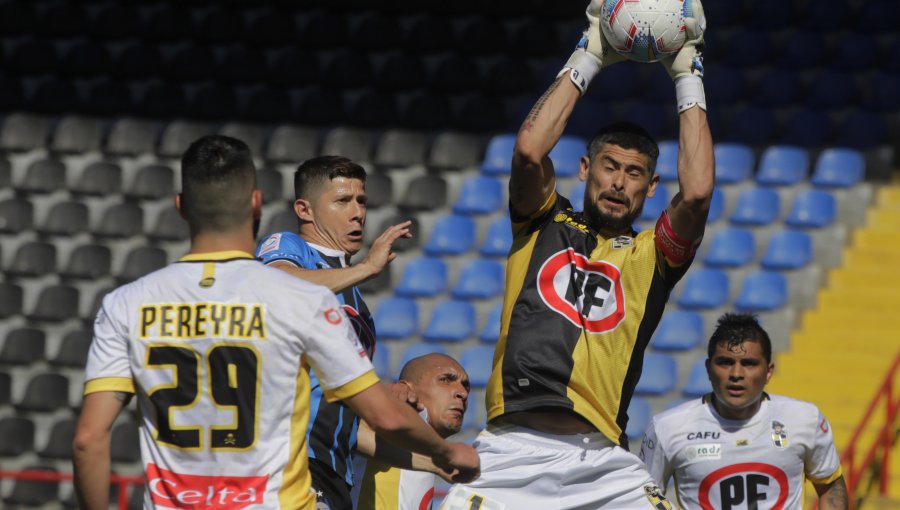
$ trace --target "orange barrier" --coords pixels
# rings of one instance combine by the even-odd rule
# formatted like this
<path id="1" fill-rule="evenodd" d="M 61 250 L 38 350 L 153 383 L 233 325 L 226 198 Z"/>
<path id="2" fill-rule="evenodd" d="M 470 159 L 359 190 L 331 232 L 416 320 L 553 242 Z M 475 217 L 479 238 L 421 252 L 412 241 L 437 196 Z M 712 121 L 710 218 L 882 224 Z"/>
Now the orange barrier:
<path id="1" fill-rule="evenodd" d="M 72 473 L 64 473 L 42 470 L 34 470 L 12 471 L 0 470 L 0 479 L 6 478 L 16 480 L 39 482 L 52 482 L 69 481 L 73 479 Z M 111 484 L 118 484 L 120 487 L 118 499 L 118 506 L 119 510 L 128 510 L 128 486 L 131 485 L 139 486 L 144 484 L 144 480 L 143 476 L 132 476 L 118 475 L 113 473 L 110 478 Z"/>

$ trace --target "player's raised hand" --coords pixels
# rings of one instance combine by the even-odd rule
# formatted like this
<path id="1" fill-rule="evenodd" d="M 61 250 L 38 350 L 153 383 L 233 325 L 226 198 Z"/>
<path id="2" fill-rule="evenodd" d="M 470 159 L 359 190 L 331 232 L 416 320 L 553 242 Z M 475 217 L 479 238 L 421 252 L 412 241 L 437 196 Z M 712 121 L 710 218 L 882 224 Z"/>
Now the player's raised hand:
<path id="1" fill-rule="evenodd" d="M 626 59 L 613 50 L 606 40 L 600 28 L 600 21 L 603 4 L 603 0 L 591 0 L 586 10 L 588 25 L 577 45 L 575 50 L 567 61 L 561 74 L 569 70 L 569 76 L 573 83 L 584 93 L 593 77 L 603 68 Z"/>
<path id="2" fill-rule="evenodd" d="M 685 76 L 696 76 L 702 78 L 704 73 L 703 62 L 704 32 L 706 28 L 706 23 L 703 6 L 700 0 L 685 0 L 690 6 L 691 15 L 685 18 L 686 38 L 685 43 L 679 51 L 671 56 L 659 59 L 673 80 Z"/>
<path id="3" fill-rule="evenodd" d="M 475 449 L 471 446 L 463 443 L 455 442 L 447 442 L 448 450 L 444 456 L 435 455 L 431 460 L 435 465 L 447 473 L 451 473 L 448 480 L 455 483 L 468 483 L 476 479 L 480 474 L 480 459 Z M 442 473 L 441 477 L 447 479 Z"/>
<path id="4" fill-rule="evenodd" d="M 412 223 L 410 220 L 394 225 L 385 230 L 372 244 L 367 254 L 360 264 L 369 266 L 373 276 L 381 273 L 388 264 L 396 258 L 397 254 L 392 251 L 393 244 L 397 239 L 404 238 L 411 238 L 412 236 L 410 229 Z"/>

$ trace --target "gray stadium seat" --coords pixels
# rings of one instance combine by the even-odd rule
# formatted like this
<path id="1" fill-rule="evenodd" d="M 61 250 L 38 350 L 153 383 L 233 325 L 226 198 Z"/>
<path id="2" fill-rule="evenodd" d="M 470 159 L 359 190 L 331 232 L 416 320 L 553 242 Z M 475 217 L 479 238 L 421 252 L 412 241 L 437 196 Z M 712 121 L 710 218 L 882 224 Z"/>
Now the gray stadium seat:
<path id="1" fill-rule="evenodd" d="M 40 373 L 35 375 L 28 381 L 23 399 L 15 407 L 21 411 L 34 412 L 51 412 L 68 406 L 69 381 L 64 375 L 56 373 Z"/>
<path id="2" fill-rule="evenodd" d="M 69 367 L 81 369 L 85 367 L 92 339 L 92 332 L 88 330 L 73 330 L 66 333 L 61 340 L 61 344 L 58 352 L 54 358 L 48 360 L 51 365 L 62 367 Z"/>
<path id="3" fill-rule="evenodd" d="M 60 274 L 65 278 L 71 278 L 89 280 L 94 280 L 108 276 L 110 272 L 112 255 L 109 247 L 105 245 L 95 244 L 84 244 L 76 247 L 70 254 L 68 263 L 64 269 Z"/>
<path id="4" fill-rule="evenodd" d="M 28 193 L 50 193 L 62 189 L 66 186 L 66 165 L 61 161 L 53 159 L 40 159 L 33 162 L 27 167 L 25 175 L 20 184 L 16 187 L 21 191 Z"/>
<path id="5" fill-rule="evenodd" d="M 22 277 L 38 277 L 56 273 L 57 255 L 57 251 L 54 245 L 46 242 L 38 241 L 30 241 L 19 246 L 10 265 L 5 271 L 9 274 Z"/>
<path id="6" fill-rule="evenodd" d="M 180 158 L 189 146 L 192 143 L 203 136 L 212 133 L 211 127 L 207 124 L 175 120 L 165 127 L 162 133 L 158 150 L 158 154 L 163 157 L 176 158 Z"/>
<path id="7" fill-rule="evenodd" d="M 9 160 L 4 157 L 0 157 L 0 189 L 11 187 L 12 179 L 12 169 Z"/>
<path id="8" fill-rule="evenodd" d="M 431 168 L 443 170 L 448 169 L 458 169 L 466 167 L 475 167 L 479 165 L 483 156 L 484 146 L 483 140 L 479 136 L 460 133 L 445 132 L 436 136 L 429 155 L 427 164 Z"/>
<path id="9" fill-rule="evenodd" d="M 47 504 L 57 500 L 59 496 L 59 482 L 41 482 L 16 480 L 13 485 L 13 489 L 9 495 L 2 500 L 9 505 L 38 506 Z M 25 469 L 52 472 L 57 472 L 52 468 L 44 466 L 30 466 Z"/>
<path id="10" fill-rule="evenodd" d="M 72 236 L 87 231 L 89 218 L 86 204 L 74 201 L 65 201 L 54 204 L 51 208 L 46 219 L 42 225 L 36 228 L 39 233 L 49 235 Z"/>
<path id="11" fill-rule="evenodd" d="M 381 222 L 378 229 L 373 235 L 373 239 L 378 236 L 388 228 L 392 226 L 409 220 L 411 221 L 410 230 L 412 234 L 413 238 L 398 238 L 392 246 L 392 250 L 399 253 L 411 250 L 417 248 L 421 243 L 421 235 L 419 222 L 417 218 L 409 213 L 405 215 L 394 215 L 384 218 Z"/>
<path id="12" fill-rule="evenodd" d="M 381 137 L 375 149 L 374 163 L 377 167 L 387 169 L 407 167 L 413 165 L 424 164 L 428 146 L 427 137 L 424 133 L 400 130 L 387 130 Z"/>
<path id="13" fill-rule="evenodd" d="M 49 120 L 45 117 L 22 113 L 14 113 L 7 116 L 0 129 L 0 150 L 11 151 L 26 151 L 44 147 L 46 145 L 49 131 Z"/>
<path id="14" fill-rule="evenodd" d="M 173 206 L 161 210 L 148 234 L 149 239 L 165 241 L 179 241 L 186 240 L 189 236 L 189 228 L 187 222 L 180 215 L 177 209 Z"/>
<path id="15" fill-rule="evenodd" d="M 94 232 L 95 235 L 105 237 L 120 238 L 129 237 L 141 234 L 143 229 L 143 211 L 139 205 L 132 203 L 121 203 L 113 205 L 104 211 L 100 224 Z"/>
<path id="16" fill-rule="evenodd" d="M 96 317 L 99 310 L 102 305 L 102 300 L 110 291 L 114 290 L 114 287 L 104 287 L 97 290 L 91 303 L 91 307 L 83 317 L 86 323 L 92 324 Z"/>
<path id="17" fill-rule="evenodd" d="M 175 173 L 173 169 L 168 166 L 157 164 L 153 164 L 142 167 L 138 170 L 134 180 L 129 189 L 125 194 L 126 197 L 142 200 L 151 200 L 165 198 L 170 198 L 174 195 L 175 185 Z"/>
<path id="18" fill-rule="evenodd" d="M 20 198 L 10 198 L 0 202 L 0 233 L 6 233 L 15 234 L 32 228 L 33 222 L 34 207 L 31 202 L 26 199 Z"/>
<path id="19" fill-rule="evenodd" d="M 254 157 L 262 157 L 266 138 L 265 129 L 258 125 L 239 122 L 229 122 L 220 127 L 219 134 L 232 137 L 241 140 L 248 145 Z"/>
<path id="20" fill-rule="evenodd" d="M 122 187 L 122 170 L 119 165 L 111 162 L 101 161 L 97 161 L 87 165 L 75 183 L 71 191 L 76 194 L 105 196 L 115 194 L 120 192 Z"/>
<path id="21" fill-rule="evenodd" d="M 110 154 L 126 156 L 133 156 L 143 153 L 153 153 L 156 145 L 159 129 L 157 122 L 130 118 L 122 118 L 115 122 L 111 128 L 104 151 Z"/>
<path id="22" fill-rule="evenodd" d="M 5 438 L 0 443 L 0 457 L 15 457 L 24 453 L 32 450 L 34 445 L 35 425 L 33 421 L 25 417 L 17 416 L 7 416 L 0 419 L 0 437 Z"/>
<path id="23" fill-rule="evenodd" d="M 0 354 L 0 364 L 7 365 L 16 365 L 25 366 L 30 365 L 43 359 L 45 350 L 45 334 L 43 330 L 39 329 L 26 327 L 13 329 L 6 334 Z"/>
<path id="24" fill-rule="evenodd" d="M 325 155 L 338 155 L 347 157 L 358 163 L 369 162 L 372 160 L 373 147 L 373 137 L 370 131 L 365 130 L 341 127 L 337 127 L 329 131 L 325 136 L 322 148 L 321 153 Z"/>
<path id="25" fill-rule="evenodd" d="M 8 405 L 11 401 L 11 381 L 12 379 L 10 374 L 5 372 L 0 372 L 0 406 Z"/>
<path id="26" fill-rule="evenodd" d="M 122 272 L 117 275 L 118 280 L 123 283 L 130 282 L 161 268 L 167 264 L 167 255 L 165 251 L 160 248 L 148 246 L 138 246 L 130 251 L 127 256 Z"/>
<path id="27" fill-rule="evenodd" d="M 376 209 L 391 204 L 393 199 L 393 184 L 390 175 L 380 172 L 372 172 L 367 174 L 366 183 L 367 207 L 371 209 Z"/>
<path id="28" fill-rule="evenodd" d="M 264 227 L 259 232 L 261 239 L 270 234 L 280 232 L 297 232 L 299 228 L 299 221 L 294 210 L 282 210 L 267 218 L 265 217 L 262 218 L 262 223 Z"/>
<path id="29" fill-rule="evenodd" d="M 40 457 L 45 458 L 68 460 L 72 458 L 72 445 L 77 423 L 76 419 L 70 418 L 65 418 L 54 423 L 50 431 L 49 438 L 44 448 L 37 452 Z"/>
<path id="30" fill-rule="evenodd" d="M 124 421 L 114 426 L 111 433 L 111 441 L 110 448 L 111 458 L 113 462 L 136 462 L 141 459 L 140 452 L 140 446 L 138 424 L 128 421 Z"/>
<path id="31" fill-rule="evenodd" d="M 445 206 L 447 202 L 447 183 L 445 179 L 439 175 L 428 174 L 417 177 L 411 180 L 403 196 L 398 205 L 401 209 L 417 211 L 432 210 Z"/>
<path id="32" fill-rule="evenodd" d="M 100 119 L 80 116 L 65 116 L 59 122 L 54 132 L 50 146 L 51 151 L 62 153 L 79 153 L 100 150 L 104 131 L 104 121 Z"/>
<path id="33" fill-rule="evenodd" d="M 319 137 L 317 130 L 311 128 L 291 125 L 280 125 L 272 132 L 265 155 L 266 160 L 278 163 L 292 163 L 297 164 L 318 155 Z"/>
<path id="34" fill-rule="evenodd" d="M 283 199 L 283 176 L 278 170 L 270 168 L 262 168 L 257 171 L 257 186 L 262 192 L 264 204 L 268 204 L 274 201 L 278 201 Z"/>
<path id="35" fill-rule="evenodd" d="M 78 317 L 79 301 L 79 293 L 77 289 L 73 287 L 65 285 L 51 285 L 42 289 L 38 297 L 37 302 L 34 308 L 28 316 L 30 319 L 51 322 L 56 322 Z"/>
<path id="36" fill-rule="evenodd" d="M 6 282 L 0 282 L 0 319 L 4 319 L 22 313 L 23 299 L 23 289 L 17 284 Z"/>

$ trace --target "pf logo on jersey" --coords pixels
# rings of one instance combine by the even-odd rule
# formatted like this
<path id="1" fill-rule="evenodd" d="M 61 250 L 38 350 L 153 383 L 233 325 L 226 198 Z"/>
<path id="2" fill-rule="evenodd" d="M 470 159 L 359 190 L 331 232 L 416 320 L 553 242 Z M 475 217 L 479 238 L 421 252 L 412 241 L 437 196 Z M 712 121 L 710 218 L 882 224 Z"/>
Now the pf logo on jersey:
<path id="1" fill-rule="evenodd" d="M 748 509 L 783 510 L 789 494 L 789 486 L 787 474 L 778 467 L 769 464 L 752 462 L 730 465 L 719 469 L 706 476 L 700 484 L 698 498 L 702 510 L 741 510 Z"/>
<path id="2" fill-rule="evenodd" d="M 620 270 L 613 264 L 603 261 L 590 261 L 587 257 L 569 248 L 558 252 L 545 261 L 538 272 L 538 291 L 541 298 L 547 306 L 566 318 L 573 324 L 591 333 L 603 333 L 614 330 L 625 318 L 625 298 L 620 279 Z"/>

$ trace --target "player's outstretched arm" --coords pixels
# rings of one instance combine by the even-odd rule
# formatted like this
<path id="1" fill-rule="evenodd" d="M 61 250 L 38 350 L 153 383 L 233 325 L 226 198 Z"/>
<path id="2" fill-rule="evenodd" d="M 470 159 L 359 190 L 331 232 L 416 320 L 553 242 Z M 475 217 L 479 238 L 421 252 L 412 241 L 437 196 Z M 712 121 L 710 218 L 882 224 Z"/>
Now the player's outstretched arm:
<path id="1" fill-rule="evenodd" d="M 556 79 L 534 105 L 519 130 L 514 151 L 509 187 L 511 208 L 518 215 L 526 217 L 537 211 L 550 195 L 554 186 L 554 170 L 548 154 L 560 139 L 576 103 L 601 68 L 622 60 L 621 56 L 610 50 L 599 28 L 600 17 L 603 1 L 592 0 L 586 11 L 588 26 L 577 46 Z"/>
<path id="2" fill-rule="evenodd" d="M 715 177 L 715 167 L 712 136 L 707 122 L 705 97 L 702 80 L 703 72 L 702 50 L 705 21 L 701 0 L 686 0 L 692 3 L 693 17 L 686 18 L 687 41 L 677 54 L 661 61 L 675 84 L 679 115 L 679 147 L 678 168 L 679 192 L 673 199 L 668 209 L 669 219 L 675 234 L 688 241 L 696 241 L 702 236 L 711 200 Z"/>
<path id="3" fill-rule="evenodd" d="M 819 508 L 823 510 L 847 510 L 849 507 L 849 500 L 845 481 L 843 476 L 827 484 L 815 484 L 815 488 L 819 497 Z"/>
<path id="4" fill-rule="evenodd" d="M 127 397 L 115 392 L 104 391 L 85 395 L 73 442 L 74 483 L 80 507 L 84 510 L 108 510 L 109 504 L 110 474 L 110 433 L 112 425 L 127 401 Z"/>
<path id="5" fill-rule="evenodd" d="M 447 472 L 439 468 L 432 462 L 430 457 L 398 448 L 384 439 L 377 436 L 368 423 L 362 420 L 359 426 L 357 434 L 357 451 L 365 456 L 376 459 L 389 465 L 402 469 L 429 472 L 439 476 L 446 481 L 452 481 L 453 473 Z"/>
<path id="6" fill-rule="evenodd" d="M 473 448 L 464 444 L 444 441 L 411 407 L 396 400 L 382 384 L 375 384 L 343 401 L 356 412 L 377 434 L 400 448 L 428 456 L 436 467 L 447 472 L 458 472 L 453 481 L 464 483 L 476 479 L 480 470 L 480 462 L 477 454 Z"/>

